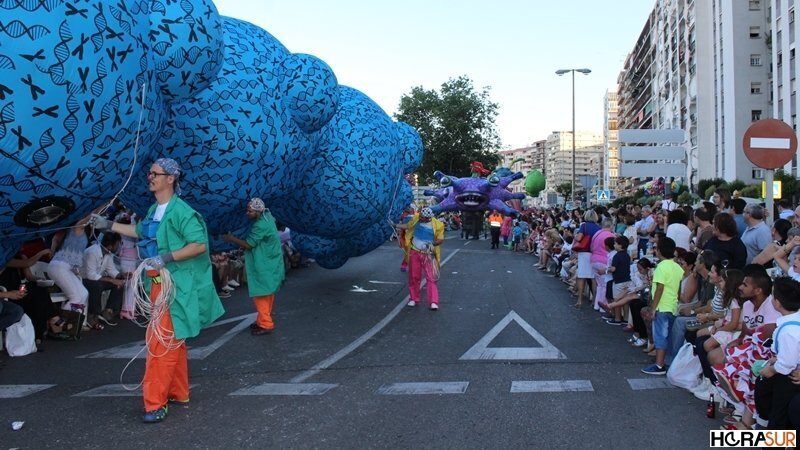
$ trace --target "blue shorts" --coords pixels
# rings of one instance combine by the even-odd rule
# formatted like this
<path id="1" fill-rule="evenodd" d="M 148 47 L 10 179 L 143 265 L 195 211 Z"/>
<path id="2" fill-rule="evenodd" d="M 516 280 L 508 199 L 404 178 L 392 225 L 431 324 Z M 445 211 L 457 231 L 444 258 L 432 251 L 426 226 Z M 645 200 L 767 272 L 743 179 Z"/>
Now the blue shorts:
<path id="1" fill-rule="evenodd" d="M 669 338 L 672 327 L 676 317 L 671 312 L 656 312 L 652 325 L 652 330 L 654 346 L 656 349 L 665 350 L 669 349 Z"/>

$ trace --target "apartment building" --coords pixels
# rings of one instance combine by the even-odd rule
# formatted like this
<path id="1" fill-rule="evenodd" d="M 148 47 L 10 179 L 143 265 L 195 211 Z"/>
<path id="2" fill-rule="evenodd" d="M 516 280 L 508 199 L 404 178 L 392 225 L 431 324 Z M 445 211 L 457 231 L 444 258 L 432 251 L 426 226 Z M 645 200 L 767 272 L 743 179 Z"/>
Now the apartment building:
<path id="1" fill-rule="evenodd" d="M 783 120 L 797 130 L 797 121 L 796 117 L 798 108 L 797 98 L 796 75 L 798 64 L 796 56 L 796 37 L 799 31 L 795 18 L 795 5 L 793 0 L 772 0 L 770 4 L 771 16 L 771 32 L 769 36 L 768 46 L 770 49 L 772 62 L 771 66 L 772 72 L 771 86 L 764 85 L 762 90 L 770 89 L 773 96 L 772 112 L 774 117 Z M 797 157 L 784 168 L 788 172 L 798 177 Z M 766 0 L 762 1 L 748 0 L 747 2 L 750 8 L 765 7 Z"/>
<path id="2" fill-rule="evenodd" d="M 503 150 L 498 152 L 503 158 L 500 166 L 509 168 L 514 172 L 522 172 L 525 176 L 533 167 L 534 155 L 536 151 L 535 146 L 529 146 L 515 149 Z M 514 192 L 525 192 L 524 185 L 524 178 L 513 182 L 508 187 Z"/>
<path id="3" fill-rule="evenodd" d="M 619 174 L 619 146 L 617 133 L 618 125 L 618 99 L 617 88 L 608 89 L 604 96 L 604 113 L 603 128 L 604 150 L 604 158 L 605 166 L 603 172 L 603 180 L 601 184 L 605 189 L 616 189 L 617 182 Z"/>
<path id="4" fill-rule="evenodd" d="M 565 182 L 570 182 L 572 177 L 572 147 L 573 143 L 571 131 L 554 131 L 548 137 L 545 144 L 546 184 L 549 190 L 553 190 L 557 186 Z M 576 179 L 582 175 L 592 175 L 598 177 L 598 181 L 602 180 L 604 163 L 604 138 L 602 133 L 579 131 L 575 133 L 575 173 Z"/>
<path id="5" fill-rule="evenodd" d="M 701 78 L 697 94 L 698 102 L 711 102 L 714 106 L 714 115 L 704 123 L 714 124 L 714 143 L 712 156 L 703 151 L 699 152 L 699 178 L 720 177 L 729 180 L 738 179 L 751 183 L 763 178 L 762 170 L 752 164 L 746 157 L 743 150 L 743 135 L 753 121 L 780 115 L 773 112 L 770 91 L 771 68 L 770 61 L 771 30 L 769 5 L 760 0 L 713 0 L 706 2 L 697 2 L 697 22 L 706 21 L 706 14 L 710 13 L 710 45 L 705 47 L 712 49 L 713 89 L 703 89 L 705 83 Z M 701 142 L 711 141 L 702 135 L 707 131 L 703 126 L 698 132 Z M 785 78 L 779 77 L 775 81 L 781 82 Z M 792 123 L 789 116 L 786 123 Z"/>
<path id="6" fill-rule="evenodd" d="M 742 136 L 752 122 L 773 115 L 768 90 L 770 77 L 769 54 L 769 7 L 760 0 L 657 0 L 631 53 L 628 57 L 618 79 L 619 89 L 619 128 L 682 129 L 686 134 L 686 174 L 684 180 L 694 185 L 701 179 L 720 177 L 730 180 L 737 178 L 751 183 L 762 176 L 743 155 Z"/>

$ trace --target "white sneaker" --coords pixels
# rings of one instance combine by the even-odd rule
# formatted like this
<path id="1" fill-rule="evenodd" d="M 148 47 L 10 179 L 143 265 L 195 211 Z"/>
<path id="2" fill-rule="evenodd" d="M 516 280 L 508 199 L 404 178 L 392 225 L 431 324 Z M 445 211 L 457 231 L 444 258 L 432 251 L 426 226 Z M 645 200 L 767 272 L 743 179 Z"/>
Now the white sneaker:
<path id="1" fill-rule="evenodd" d="M 642 347 L 647 344 L 647 340 L 640 338 L 638 338 L 631 344 L 635 347 Z"/>
<path id="2" fill-rule="evenodd" d="M 437 303 L 431 303 L 429 307 L 430 310 L 435 311 L 439 309 L 439 307 Z"/>
<path id="3" fill-rule="evenodd" d="M 228 282 L 228 286 L 230 286 L 234 288 L 239 287 L 240 287 L 240 283 L 239 283 L 235 280 L 231 280 Z"/>
<path id="4" fill-rule="evenodd" d="M 407 304 L 408 307 L 415 307 L 417 304 L 417 302 L 413 300 L 410 300 Z"/>
<path id="5" fill-rule="evenodd" d="M 221 288 L 221 290 L 228 292 L 230 292 L 234 290 L 234 288 L 227 285 Z"/>

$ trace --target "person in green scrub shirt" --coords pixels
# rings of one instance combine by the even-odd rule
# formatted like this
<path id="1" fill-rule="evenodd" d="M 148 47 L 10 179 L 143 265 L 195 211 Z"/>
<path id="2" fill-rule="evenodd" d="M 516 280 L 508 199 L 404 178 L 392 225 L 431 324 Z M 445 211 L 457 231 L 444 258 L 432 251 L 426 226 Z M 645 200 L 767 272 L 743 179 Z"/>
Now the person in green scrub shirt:
<path id="1" fill-rule="evenodd" d="M 271 315 L 276 293 L 284 280 L 285 272 L 284 261 L 280 238 L 275 220 L 260 198 L 253 198 L 248 204 L 246 212 L 247 216 L 253 223 L 245 239 L 240 239 L 229 233 L 223 236 L 223 240 L 234 244 L 244 249 L 245 257 L 245 268 L 249 293 L 253 300 L 257 313 L 256 322 L 251 325 L 251 335 L 270 334 L 274 329 L 274 323 Z"/>
<path id="2" fill-rule="evenodd" d="M 139 249 L 147 269 L 145 283 L 149 284 L 151 302 L 161 299 L 162 269 L 167 268 L 174 287 L 174 297 L 166 299 L 167 310 L 162 314 L 152 317 L 147 329 L 148 352 L 143 387 L 145 410 L 143 421 L 147 423 L 162 422 L 167 415 L 168 403 L 189 403 L 189 389 L 187 350 L 185 339 L 197 336 L 202 328 L 210 324 L 223 315 L 224 310 L 212 282 L 212 268 L 208 248 L 208 233 L 203 217 L 180 198 L 179 180 L 181 171 L 176 161 L 169 158 L 162 158 L 155 161 L 147 174 L 148 188 L 155 195 L 156 203 L 152 205 L 142 221 L 135 225 L 112 222 L 96 214 L 91 216 L 96 229 L 109 229 L 120 234 L 139 239 Z"/>

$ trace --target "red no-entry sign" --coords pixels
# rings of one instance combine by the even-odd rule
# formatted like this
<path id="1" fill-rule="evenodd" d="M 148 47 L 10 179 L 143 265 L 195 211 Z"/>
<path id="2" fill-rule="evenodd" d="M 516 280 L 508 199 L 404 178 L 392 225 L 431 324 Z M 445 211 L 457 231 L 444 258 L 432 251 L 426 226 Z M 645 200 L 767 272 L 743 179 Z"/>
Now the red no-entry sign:
<path id="1" fill-rule="evenodd" d="M 779 169 L 791 161 L 796 152 L 798 143 L 796 134 L 792 127 L 780 120 L 774 119 L 764 119 L 754 122 L 746 131 L 743 138 L 743 147 L 745 155 L 752 163 L 761 168 L 768 169 Z"/>

